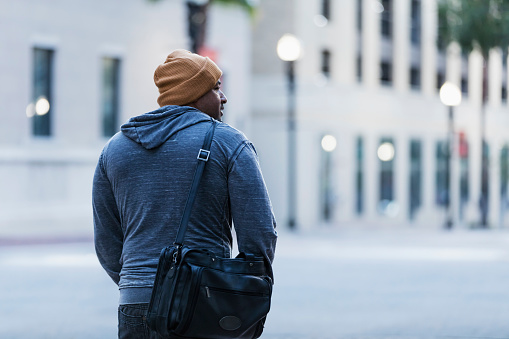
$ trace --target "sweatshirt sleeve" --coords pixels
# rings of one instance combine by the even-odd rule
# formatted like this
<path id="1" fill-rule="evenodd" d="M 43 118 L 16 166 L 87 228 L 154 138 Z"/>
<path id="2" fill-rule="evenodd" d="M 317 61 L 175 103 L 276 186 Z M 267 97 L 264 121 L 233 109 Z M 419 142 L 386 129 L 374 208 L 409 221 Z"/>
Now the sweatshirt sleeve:
<path id="1" fill-rule="evenodd" d="M 245 142 L 236 153 L 237 155 L 232 164 L 229 173 L 228 181 L 229 193 L 231 204 L 231 211 L 236 232 L 239 252 L 244 252 L 264 256 L 272 263 L 274 256 L 277 237 L 276 227 L 276 223 L 269 197 L 255 150 L 251 143 Z"/>
<path id="2" fill-rule="evenodd" d="M 123 242 L 123 234 L 118 210 L 110 182 L 107 177 L 102 164 L 103 158 L 102 154 L 95 170 L 92 197 L 94 224 L 94 239 L 96 252 L 100 263 L 107 273 L 118 286 L 121 268 L 120 260 L 122 252 Z"/>

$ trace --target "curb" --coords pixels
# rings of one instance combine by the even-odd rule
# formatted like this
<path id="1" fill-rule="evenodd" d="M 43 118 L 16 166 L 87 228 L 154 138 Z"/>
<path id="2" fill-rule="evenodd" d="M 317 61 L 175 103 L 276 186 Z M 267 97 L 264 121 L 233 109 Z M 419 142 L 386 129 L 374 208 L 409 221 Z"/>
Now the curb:
<path id="1" fill-rule="evenodd" d="M 36 245 L 43 245 L 60 244 L 93 242 L 93 236 L 52 236 L 38 237 L 32 236 L 30 237 L 0 237 L 0 247 L 13 246 Z"/>

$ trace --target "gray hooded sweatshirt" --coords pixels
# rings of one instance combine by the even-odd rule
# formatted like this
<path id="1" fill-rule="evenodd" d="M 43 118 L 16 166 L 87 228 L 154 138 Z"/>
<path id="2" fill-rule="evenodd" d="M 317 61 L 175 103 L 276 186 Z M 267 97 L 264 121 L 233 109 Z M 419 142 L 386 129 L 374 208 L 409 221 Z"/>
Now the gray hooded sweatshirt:
<path id="1" fill-rule="evenodd" d="M 164 106 L 154 111 L 132 118 L 121 127 L 121 131 L 111 138 L 102 151 L 95 172 L 93 184 L 93 200 L 95 247 L 100 264 L 120 288 L 120 304 L 148 303 L 156 272 L 159 255 L 163 247 L 173 244 L 191 184 L 197 161 L 197 155 L 213 119 L 196 109 L 184 106 Z M 205 167 L 183 244 L 193 247 L 205 248 L 225 257 L 231 256 L 232 238 L 232 226 L 229 220 L 233 219 L 239 251 L 263 256 L 272 262 L 277 238 L 275 219 L 254 147 L 241 132 L 224 123 L 218 122 L 211 147 L 210 157 Z"/>

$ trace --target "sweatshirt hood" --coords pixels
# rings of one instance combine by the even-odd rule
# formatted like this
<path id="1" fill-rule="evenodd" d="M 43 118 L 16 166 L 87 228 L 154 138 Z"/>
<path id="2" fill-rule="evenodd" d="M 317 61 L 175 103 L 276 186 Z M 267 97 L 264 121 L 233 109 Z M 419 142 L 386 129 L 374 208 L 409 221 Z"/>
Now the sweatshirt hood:
<path id="1" fill-rule="evenodd" d="M 153 149 L 159 147 L 179 131 L 201 122 L 212 121 L 211 117 L 194 108 L 186 106 L 176 106 L 173 105 L 160 107 L 156 110 L 131 118 L 128 122 L 121 126 L 121 132 L 126 136 L 142 146 L 146 149 Z"/>

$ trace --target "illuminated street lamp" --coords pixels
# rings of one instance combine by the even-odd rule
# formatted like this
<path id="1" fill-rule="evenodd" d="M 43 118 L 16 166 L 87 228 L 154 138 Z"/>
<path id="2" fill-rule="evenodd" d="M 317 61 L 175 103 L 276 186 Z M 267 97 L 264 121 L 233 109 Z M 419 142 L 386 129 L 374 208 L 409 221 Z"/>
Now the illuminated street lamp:
<path id="1" fill-rule="evenodd" d="M 296 177 L 296 134 L 295 111 L 295 72 L 294 67 L 295 61 L 299 59 L 301 51 L 300 41 L 294 35 L 286 34 L 279 39 L 277 46 L 277 51 L 278 57 L 286 63 L 287 67 L 286 73 L 288 84 L 288 165 L 288 227 L 293 230 L 296 226 L 296 192 L 297 188 Z"/>
<path id="2" fill-rule="evenodd" d="M 454 150 L 453 142 L 454 140 L 454 107 L 460 105 L 462 98 L 461 90 L 454 84 L 450 82 L 445 82 L 440 89 L 440 99 L 443 104 L 449 107 L 448 124 L 447 152 L 446 173 L 446 186 L 447 192 L 445 204 L 446 204 L 447 215 L 445 224 L 445 228 L 451 229 L 453 225 L 453 215 L 451 205 L 451 184 L 452 154 Z"/>
<path id="3" fill-rule="evenodd" d="M 323 151 L 323 160 L 324 158 L 323 169 L 322 183 L 321 185 L 322 189 L 323 209 L 323 218 L 327 223 L 332 219 L 333 206 L 334 192 L 331 183 L 331 153 L 336 149 L 337 145 L 337 139 L 332 135 L 327 135 L 322 136 L 321 142 L 321 146 Z"/>

